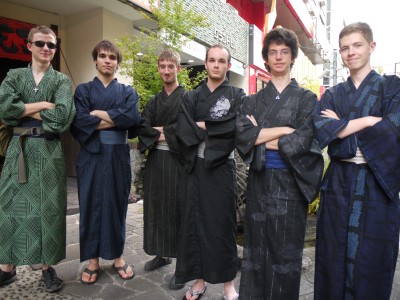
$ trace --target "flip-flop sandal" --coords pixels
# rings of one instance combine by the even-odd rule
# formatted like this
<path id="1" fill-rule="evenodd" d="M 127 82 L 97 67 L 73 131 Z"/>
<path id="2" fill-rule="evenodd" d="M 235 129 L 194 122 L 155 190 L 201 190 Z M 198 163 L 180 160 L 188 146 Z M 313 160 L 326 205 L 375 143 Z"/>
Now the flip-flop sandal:
<path id="1" fill-rule="evenodd" d="M 129 280 L 133 278 L 134 276 L 135 278 L 135 274 L 133 266 L 130 266 L 132 270 L 132 272 L 133 272 L 131 276 L 127 277 L 126 278 L 122 276 L 119 272 L 123 270 L 126 275 L 128 273 L 126 272 L 128 267 L 129 267 L 129 265 L 125 263 L 125 265 L 121 267 L 116 267 L 114 264 L 112 265 L 113 267 L 117 272 L 120 278 L 124 280 Z"/>
<path id="2" fill-rule="evenodd" d="M 97 282 L 97 281 L 99 274 L 99 269 L 91 270 L 87 268 L 85 268 L 82 274 L 86 273 L 90 275 L 90 276 L 89 280 L 91 279 L 93 275 L 96 275 L 96 279 L 93 281 L 85 281 L 82 279 L 82 275 L 81 276 L 80 282 L 83 284 L 87 285 L 91 285 Z"/>
<path id="3" fill-rule="evenodd" d="M 238 300 L 239 296 L 239 294 L 236 294 L 233 298 L 229 299 L 224 295 L 223 298 L 225 300 Z"/>
<path id="4" fill-rule="evenodd" d="M 203 296 L 207 289 L 207 285 L 205 285 L 202 290 L 198 291 L 193 291 L 192 287 L 189 287 L 189 290 L 188 290 L 191 296 L 191 298 L 194 296 L 199 296 L 195 299 L 198 300 Z M 186 295 L 185 293 L 185 297 L 184 295 L 183 300 L 187 300 Z"/>

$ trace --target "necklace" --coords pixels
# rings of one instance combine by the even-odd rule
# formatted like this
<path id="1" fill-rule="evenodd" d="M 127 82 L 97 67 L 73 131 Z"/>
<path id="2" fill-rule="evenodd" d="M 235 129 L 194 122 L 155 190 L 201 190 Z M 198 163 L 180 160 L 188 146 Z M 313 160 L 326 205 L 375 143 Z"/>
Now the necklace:
<path id="1" fill-rule="evenodd" d="M 275 100 L 279 100 L 281 99 L 280 96 L 284 94 L 286 92 L 286 88 L 281 92 L 283 93 L 279 93 L 279 92 L 275 86 L 274 87 L 276 94 Z"/>
<path id="2" fill-rule="evenodd" d="M 33 90 L 36 94 L 39 89 L 36 87 L 33 89 Z"/>

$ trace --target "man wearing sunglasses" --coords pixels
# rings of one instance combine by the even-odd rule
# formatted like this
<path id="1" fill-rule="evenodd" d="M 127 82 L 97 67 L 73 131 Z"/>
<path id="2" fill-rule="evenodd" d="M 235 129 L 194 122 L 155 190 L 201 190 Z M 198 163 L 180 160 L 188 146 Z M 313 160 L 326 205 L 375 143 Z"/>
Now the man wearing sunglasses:
<path id="1" fill-rule="evenodd" d="M 0 181 L 0 263 L 2 263 L 0 274 L 0 286 L 11 283 L 16 280 L 16 265 L 42 264 L 42 276 L 47 292 L 55 292 L 61 289 L 62 283 L 52 266 L 66 257 L 66 218 L 67 188 L 64 159 L 59 134 L 68 130 L 75 114 L 75 109 L 70 81 L 67 76 L 54 70 L 50 64 L 57 49 L 55 32 L 45 26 L 38 26 L 30 30 L 27 47 L 32 54 L 32 61 L 27 68 L 10 70 L 0 87 L 0 118 L 4 124 L 12 127 L 13 134 L 8 147 L 2 175 Z"/>

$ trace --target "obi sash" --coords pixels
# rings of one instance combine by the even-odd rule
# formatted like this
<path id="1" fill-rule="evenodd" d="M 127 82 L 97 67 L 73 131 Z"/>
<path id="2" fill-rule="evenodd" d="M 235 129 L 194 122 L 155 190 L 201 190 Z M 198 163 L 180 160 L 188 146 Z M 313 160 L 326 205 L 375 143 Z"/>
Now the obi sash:
<path id="1" fill-rule="evenodd" d="M 108 144 L 112 145 L 121 144 L 127 144 L 127 132 L 126 130 L 122 131 L 100 130 L 102 131 L 99 131 L 100 143 L 103 144 Z"/>
<path id="2" fill-rule="evenodd" d="M 266 150 L 265 153 L 265 168 L 270 169 L 289 169 L 289 167 L 282 158 L 279 152 L 280 151 L 272 150 Z"/>

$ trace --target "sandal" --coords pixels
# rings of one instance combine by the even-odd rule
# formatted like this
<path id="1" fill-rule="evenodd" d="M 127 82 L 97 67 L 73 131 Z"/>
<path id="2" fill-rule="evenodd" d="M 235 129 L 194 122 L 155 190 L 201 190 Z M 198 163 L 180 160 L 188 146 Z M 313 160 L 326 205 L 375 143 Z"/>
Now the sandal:
<path id="1" fill-rule="evenodd" d="M 135 273 L 133 269 L 133 266 L 129 266 L 129 265 L 125 263 L 125 265 L 121 267 L 116 267 L 114 264 L 112 265 L 114 269 L 118 272 L 119 277 L 124 280 L 129 280 L 133 278 L 134 276 L 135 278 Z M 120 271 L 122 271 L 126 274 L 128 273 L 126 272 L 128 267 L 131 267 L 132 271 L 133 272 L 131 276 L 127 277 L 123 277 L 120 273 Z"/>
<path id="2" fill-rule="evenodd" d="M 238 300 L 239 296 L 239 294 L 236 294 L 233 298 L 229 299 L 224 295 L 223 298 L 225 300 Z"/>
<path id="3" fill-rule="evenodd" d="M 97 282 L 98 277 L 99 273 L 99 269 L 91 270 L 87 268 L 85 268 L 82 274 L 86 273 L 90 275 L 89 280 L 91 280 L 93 275 L 96 275 L 96 279 L 93 281 L 85 281 L 82 279 L 82 275 L 81 276 L 80 282 L 83 284 L 87 285 L 91 285 Z"/>
<path id="4" fill-rule="evenodd" d="M 203 296 L 207 289 L 207 285 L 205 285 L 202 290 L 198 291 L 193 291 L 192 287 L 189 287 L 188 293 L 189 292 L 191 296 L 191 298 L 194 296 L 199 296 L 195 299 L 197 300 L 201 298 Z M 189 300 L 186 297 L 186 293 L 185 296 L 184 295 L 183 300 Z"/>

